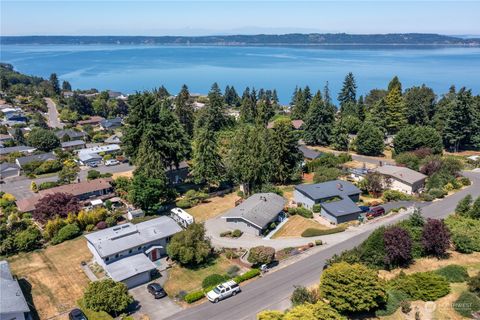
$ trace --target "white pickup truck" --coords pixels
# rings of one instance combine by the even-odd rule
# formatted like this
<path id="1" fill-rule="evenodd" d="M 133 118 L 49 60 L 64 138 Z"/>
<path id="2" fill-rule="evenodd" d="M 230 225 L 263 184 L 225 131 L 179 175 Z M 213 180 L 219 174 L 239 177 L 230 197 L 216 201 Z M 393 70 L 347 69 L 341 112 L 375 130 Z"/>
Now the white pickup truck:
<path id="1" fill-rule="evenodd" d="M 207 297 L 210 302 L 216 303 L 221 300 L 222 300 L 231 296 L 234 296 L 241 291 L 240 287 L 239 286 L 235 281 L 231 280 L 229 281 L 219 285 L 212 290 L 207 293 Z"/>

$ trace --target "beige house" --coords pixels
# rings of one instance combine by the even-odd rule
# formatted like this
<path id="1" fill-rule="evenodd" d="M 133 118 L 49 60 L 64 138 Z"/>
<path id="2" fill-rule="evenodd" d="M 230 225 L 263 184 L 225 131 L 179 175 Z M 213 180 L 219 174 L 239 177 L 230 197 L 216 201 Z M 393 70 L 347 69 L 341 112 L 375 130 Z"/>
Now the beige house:
<path id="1" fill-rule="evenodd" d="M 424 187 L 427 176 L 423 174 L 408 168 L 404 167 L 387 165 L 376 168 L 375 171 L 383 175 L 386 179 L 384 187 L 392 190 L 396 190 L 408 194 L 412 194 L 417 193 Z"/>

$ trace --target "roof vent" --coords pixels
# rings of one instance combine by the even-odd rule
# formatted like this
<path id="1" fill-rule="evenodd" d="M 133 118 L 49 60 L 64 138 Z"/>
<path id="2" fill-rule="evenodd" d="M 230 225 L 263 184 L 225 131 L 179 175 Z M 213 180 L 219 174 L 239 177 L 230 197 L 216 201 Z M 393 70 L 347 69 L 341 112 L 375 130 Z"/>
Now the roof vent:
<path id="1" fill-rule="evenodd" d="M 338 183 L 337 185 L 337 189 L 341 191 L 343 191 L 343 184 L 342 183 Z"/>

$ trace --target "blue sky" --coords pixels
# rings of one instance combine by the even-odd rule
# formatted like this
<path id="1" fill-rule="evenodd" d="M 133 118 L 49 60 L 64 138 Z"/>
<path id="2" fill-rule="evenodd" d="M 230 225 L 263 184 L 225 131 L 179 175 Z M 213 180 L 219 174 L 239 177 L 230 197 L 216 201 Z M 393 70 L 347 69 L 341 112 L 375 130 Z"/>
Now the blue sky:
<path id="1" fill-rule="evenodd" d="M 221 1 L 153 1 L 102 1 L 82 0 L 45 1 L 1 0 L 1 35 L 188 35 L 273 33 L 304 32 L 390 33 L 395 32 L 422 32 L 459 35 L 480 35 L 480 1 L 435 1 L 431 0 L 415 1 L 411 0 L 341 1 L 254 1 L 250 0 L 236 1 L 227 0 Z"/>

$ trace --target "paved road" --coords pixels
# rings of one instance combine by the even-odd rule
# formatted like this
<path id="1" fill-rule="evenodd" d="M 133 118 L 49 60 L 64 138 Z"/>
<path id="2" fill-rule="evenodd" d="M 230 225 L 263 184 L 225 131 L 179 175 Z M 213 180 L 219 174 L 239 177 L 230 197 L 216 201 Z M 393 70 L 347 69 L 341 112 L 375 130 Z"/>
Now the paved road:
<path id="1" fill-rule="evenodd" d="M 289 297 L 295 285 L 307 286 L 317 284 L 326 260 L 335 254 L 359 245 L 374 229 L 367 228 L 365 232 L 361 233 L 335 245 L 327 246 L 322 250 L 315 252 L 306 258 L 275 272 L 269 274 L 242 287 L 242 293 L 234 297 L 216 304 L 206 303 L 184 310 L 167 319 L 192 320 L 200 320 L 204 319 L 215 320 L 230 319 L 234 320 L 255 319 L 258 312 L 267 309 L 277 309 L 282 310 L 290 307 Z M 472 185 L 451 196 L 426 206 L 422 209 L 424 217 L 440 218 L 445 217 L 455 210 L 456 203 L 468 193 L 475 197 L 480 196 L 480 173 L 466 172 L 464 174 L 472 180 Z M 375 226 L 393 223 L 405 218 L 405 216 L 395 216 L 384 223 L 380 222 Z"/>
<path id="2" fill-rule="evenodd" d="M 59 176 L 56 175 L 47 177 L 34 179 L 29 179 L 25 176 L 21 176 L 17 177 L 4 179 L 5 183 L 0 186 L 0 190 L 7 193 L 13 194 L 16 198 L 18 200 L 30 197 L 35 194 L 30 190 L 31 181 L 34 181 L 38 185 L 43 182 L 52 181 L 57 181 Z M 116 173 L 129 171 L 134 169 L 134 166 L 132 166 L 127 163 L 123 163 L 115 166 L 107 166 L 101 165 L 96 168 L 93 168 L 101 173 Z M 79 177 L 81 181 L 85 181 L 87 178 L 88 170 L 91 170 L 92 168 L 86 167 L 79 172 Z"/>
<path id="3" fill-rule="evenodd" d="M 64 124 L 60 122 L 59 117 L 58 111 L 56 105 L 52 99 L 50 98 L 44 98 L 47 104 L 48 109 L 47 118 L 47 123 L 50 128 L 58 128 L 62 129 L 64 126 Z"/>

